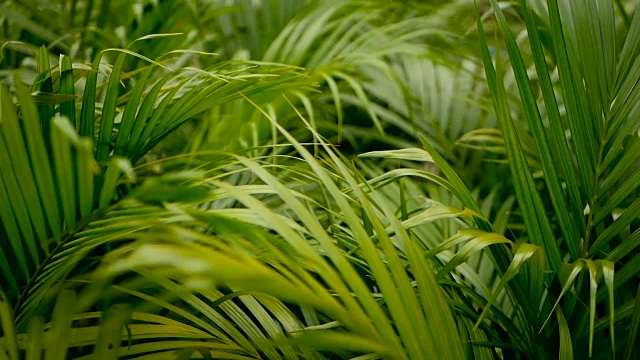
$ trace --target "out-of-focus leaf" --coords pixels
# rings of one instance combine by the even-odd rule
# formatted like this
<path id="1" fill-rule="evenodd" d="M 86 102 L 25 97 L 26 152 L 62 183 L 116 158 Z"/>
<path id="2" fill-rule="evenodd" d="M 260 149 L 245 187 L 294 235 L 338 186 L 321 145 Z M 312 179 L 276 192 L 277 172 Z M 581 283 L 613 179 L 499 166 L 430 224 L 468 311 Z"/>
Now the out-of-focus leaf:
<path id="1" fill-rule="evenodd" d="M 391 159 L 407 160 L 425 162 L 434 162 L 428 152 L 418 148 L 409 148 L 407 149 L 392 150 L 382 151 L 376 151 L 364 153 L 359 155 L 361 157 L 386 158 Z"/>

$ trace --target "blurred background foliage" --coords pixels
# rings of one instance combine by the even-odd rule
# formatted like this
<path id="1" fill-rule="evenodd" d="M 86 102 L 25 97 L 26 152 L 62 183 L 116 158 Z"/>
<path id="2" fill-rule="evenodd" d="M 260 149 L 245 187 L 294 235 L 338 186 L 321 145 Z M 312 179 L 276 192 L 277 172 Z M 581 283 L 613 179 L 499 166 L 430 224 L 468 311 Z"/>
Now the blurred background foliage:
<path id="1" fill-rule="evenodd" d="M 179 359 L 338 358 L 457 359 L 638 358 L 640 244 L 640 8 L 635 1 L 611 0 L 427 1 L 169 0 L 0 0 L 0 357 L 10 359 L 120 358 Z"/>

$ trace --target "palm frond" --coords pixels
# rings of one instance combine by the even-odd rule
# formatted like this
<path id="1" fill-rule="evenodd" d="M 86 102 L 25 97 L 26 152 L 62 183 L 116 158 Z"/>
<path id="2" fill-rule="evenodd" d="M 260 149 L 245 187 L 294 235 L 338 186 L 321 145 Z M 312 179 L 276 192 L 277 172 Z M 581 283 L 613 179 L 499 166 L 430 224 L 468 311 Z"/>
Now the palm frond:
<path id="1" fill-rule="evenodd" d="M 609 2 L 594 2 L 583 8 L 563 7 L 555 1 L 548 1 L 548 12 L 559 83 L 553 82 L 542 45 L 536 17 L 525 1 L 521 1 L 521 11 L 526 25 L 547 119 L 543 119 L 538 105 L 537 90 L 530 81 L 528 71 L 523 61 L 522 49 L 515 41 L 503 12 L 496 2 L 491 2 L 509 55 L 526 117 L 541 161 L 541 167 L 556 221 L 561 228 L 561 236 L 554 236 L 549 225 L 526 224 L 530 242 L 536 242 L 536 229 L 544 230 L 545 248 L 553 272 L 567 265 L 574 270 L 564 283 L 560 297 L 575 286 L 576 291 L 587 285 L 589 289 L 587 311 L 577 314 L 575 299 L 565 301 L 565 307 L 554 314 L 543 309 L 546 319 L 559 321 L 564 351 L 575 354 L 582 353 L 576 345 L 577 328 L 588 329 L 589 357 L 598 352 L 617 351 L 615 330 L 623 325 L 610 318 L 609 330 L 610 350 L 603 344 L 595 345 L 601 337 L 594 325 L 597 302 L 607 300 L 606 312 L 613 312 L 617 301 L 610 292 L 614 285 L 614 265 L 603 260 L 610 252 L 627 254 L 626 247 L 617 249 L 634 230 L 632 223 L 638 216 L 635 202 L 626 197 L 638 189 L 634 176 L 627 176 L 611 159 L 616 158 L 626 161 L 627 169 L 636 167 L 625 152 L 634 153 L 633 146 L 622 150 L 621 142 L 634 143 L 637 138 L 637 128 L 632 106 L 619 113 L 621 83 L 614 85 L 620 71 L 626 74 L 625 82 L 636 83 L 639 79 L 629 73 L 629 60 L 625 57 L 634 51 L 628 46 L 620 53 L 610 45 L 615 32 L 613 4 Z M 495 58 L 498 68 L 496 72 L 479 22 L 486 71 L 499 120 L 512 173 L 516 176 L 517 197 L 524 215 L 525 222 L 542 218 L 542 224 L 550 224 L 540 192 L 535 189 L 527 164 L 527 156 L 517 140 L 519 133 L 513 125 L 509 102 L 502 84 L 502 59 Z M 582 267 L 576 267 L 579 262 L 587 263 L 588 275 L 578 276 Z M 635 43 L 637 34 L 630 30 L 624 42 Z M 518 190 L 518 184 L 528 184 L 528 191 Z M 615 191 L 609 187 L 613 181 L 621 187 Z M 617 132 L 620 122 L 627 124 L 621 132 Z M 574 337 L 568 340 L 567 328 Z M 573 351 L 567 347 L 572 343 Z"/>

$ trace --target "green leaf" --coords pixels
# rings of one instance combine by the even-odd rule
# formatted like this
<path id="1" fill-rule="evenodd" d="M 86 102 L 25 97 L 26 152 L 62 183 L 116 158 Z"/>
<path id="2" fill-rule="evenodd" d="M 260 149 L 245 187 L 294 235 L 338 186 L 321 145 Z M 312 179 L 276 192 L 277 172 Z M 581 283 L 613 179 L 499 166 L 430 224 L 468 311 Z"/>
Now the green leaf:
<path id="1" fill-rule="evenodd" d="M 53 93 L 53 83 L 49 58 L 49 54 L 47 50 L 44 46 L 40 46 L 37 58 L 37 70 L 39 74 L 37 79 L 32 88 L 33 91 L 41 91 L 45 93 Z M 55 114 L 54 105 L 45 103 L 38 106 L 38 112 L 39 110 L 43 137 L 47 142 L 50 138 L 50 134 L 51 120 Z M 50 151 L 50 145 L 46 148 Z"/>
<path id="2" fill-rule="evenodd" d="M 102 51 L 102 53 L 111 52 L 116 52 L 120 53 L 119 58 L 123 57 L 127 55 L 133 56 L 154 65 L 163 68 L 167 70 L 172 71 L 173 70 L 160 63 L 142 55 L 137 53 L 130 50 L 118 48 L 110 48 Z M 115 66 L 114 64 L 114 69 L 117 65 L 117 60 Z M 163 35 L 161 34 L 154 34 L 157 35 Z M 152 36 L 154 35 L 149 35 Z"/>
<path id="3" fill-rule="evenodd" d="M 53 120 L 51 136 L 51 141 L 53 152 L 53 161 L 58 192 L 63 211 L 63 217 L 67 227 L 73 226 L 77 219 L 77 197 L 73 155 L 72 154 L 72 144 L 77 144 L 79 140 L 74 128 L 67 118 L 63 118 L 57 115 Z"/>
<path id="4" fill-rule="evenodd" d="M 575 280 L 582 270 L 584 266 L 584 262 L 581 260 L 577 260 L 573 265 L 564 264 L 560 270 L 559 275 L 560 279 L 565 277 L 563 286 L 561 292 L 556 301 L 547 318 L 543 324 L 540 333 L 548 322 L 559 304 L 563 296 L 573 287 Z M 568 275 L 564 274 L 569 271 Z M 557 312 L 556 311 L 556 315 L 559 316 Z"/>
<path id="5" fill-rule="evenodd" d="M 127 141 L 127 145 L 125 153 L 128 156 L 132 157 L 136 152 L 140 152 L 141 148 L 148 137 L 143 135 L 143 131 L 148 134 L 150 134 L 152 129 L 155 124 L 150 121 L 147 125 L 148 118 L 152 111 L 159 94 L 166 83 L 172 78 L 171 74 L 165 76 L 155 84 L 145 97 L 138 111 Z M 173 91 L 169 93 L 159 106 L 157 111 L 161 113 L 159 109 L 167 106 L 168 102 L 178 90 L 181 86 L 177 86 Z"/>
<path id="6" fill-rule="evenodd" d="M 100 121 L 100 129 L 98 135 L 98 140 L 96 146 L 96 160 L 103 166 L 107 159 L 111 150 L 111 146 L 113 127 L 116 114 L 116 103 L 118 98 L 120 87 L 120 82 L 121 72 L 125 57 L 125 53 L 119 55 L 110 75 L 107 89 L 107 93 L 104 101 L 101 120 Z"/>
<path id="7" fill-rule="evenodd" d="M 82 105 L 78 130 L 79 135 L 83 137 L 87 137 L 94 139 L 96 116 L 95 106 L 96 102 L 97 82 L 99 66 L 103 56 L 99 53 L 94 60 L 92 65 L 92 69 L 89 73 L 85 84 Z"/>
<path id="8" fill-rule="evenodd" d="M 82 138 L 79 141 L 76 154 L 77 158 L 77 185 L 80 214 L 82 218 L 87 218 L 94 209 L 94 175 L 99 171 L 99 167 L 93 157 L 93 143 L 90 139 Z"/>
<path id="9" fill-rule="evenodd" d="M 0 135 L 0 195 L 4 204 L 10 204 L 10 207 L 2 206 L 1 212 L 3 223 L 6 223 L 7 230 L 10 244 L 18 262 L 18 266 L 25 276 L 29 276 L 28 264 L 32 261 L 27 260 L 25 253 L 25 246 L 32 260 L 37 262 L 39 256 L 35 238 L 27 207 L 13 169 L 12 162 L 8 155 L 10 154 L 10 149 L 5 139 L 4 131 Z M 0 84 L 0 114 L 4 128 L 6 119 L 13 117 L 15 122 L 15 109 L 8 98 L 4 85 Z M 21 235 L 17 231 L 19 228 Z"/>
<path id="10" fill-rule="evenodd" d="M 58 297 L 56 304 L 53 310 L 52 316 L 51 327 L 49 333 L 49 337 L 45 339 L 46 345 L 45 360 L 63 360 L 67 358 L 68 345 L 72 337 L 69 334 L 72 327 L 72 318 L 74 314 L 74 307 L 76 298 L 75 293 L 69 290 L 63 290 Z"/>
<path id="11" fill-rule="evenodd" d="M 567 116 L 575 150 L 578 155 L 575 159 L 583 177 L 582 184 L 588 194 L 592 194 L 594 181 L 595 168 L 594 131 L 589 126 L 597 121 L 590 117 L 588 113 L 588 106 L 582 79 L 578 78 L 579 69 L 574 69 L 582 61 L 575 56 L 573 52 L 578 45 L 573 43 L 576 39 L 572 36 L 565 37 L 565 31 L 563 25 L 569 28 L 570 36 L 575 31 L 574 24 L 569 21 L 562 23 L 557 0 L 547 0 L 553 44 L 554 53 L 557 59 L 558 73 L 563 93 Z M 586 60 L 594 57 L 595 52 L 587 55 Z"/>
<path id="12" fill-rule="evenodd" d="M 29 154 L 23 133 L 22 127 L 16 115 L 8 90 L 2 85 L 0 88 L 0 101 L 2 101 L 2 127 L 4 138 L 2 142 L 6 144 L 6 156 L 10 155 L 10 161 L 5 163 L 5 170 L 13 172 L 13 176 L 5 173 L 5 176 L 15 177 L 17 188 L 9 191 L 17 191 L 24 201 L 24 205 L 28 213 L 28 221 L 30 220 L 32 226 L 40 245 L 45 244 L 48 237 L 45 218 L 32 167 L 30 165 Z M 39 254 L 35 243 L 30 244 L 26 243 L 31 255 L 36 262 L 39 262 Z M 5 181 L 10 180 L 5 177 Z"/>
<path id="13" fill-rule="evenodd" d="M 610 321 L 609 324 L 609 335 L 611 339 L 611 347 L 612 353 L 616 353 L 615 338 L 615 312 L 614 289 L 614 278 L 615 266 L 612 262 L 605 260 L 598 260 L 600 266 L 601 264 L 604 281 L 609 295 L 608 299 L 609 311 L 609 317 Z"/>
<path id="14" fill-rule="evenodd" d="M 626 180 L 622 182 L 614 192 L 606 197 L 606 205 L 599 209 L 597 208 L 593 210 L 597 213 L 592 221 L 592 226 L 598 224 L 606 218 L 610 216 L 614 209 L 621 207 L 621 203 L 629 199 L 630 195 L 640 187 L 640 172 L 636 171 L 629 176 Z"/>
<path id="15" fill-rule="evenodd" d="M 634 250 L 640 245 L 640 229 L 636 229 L 632 234 L 627 237 L 622 243 L 617 246 L 607 255 L 606 259 L 613 262 L 617 262 L 619 261 Z"/>
<path id="16" fill-rule="evenodd" d="M 621 52 L 619 58 L 616 69 L 616 79 L 614 89 L 614 93 L 618 92 L 623 82 L 632 81 L 629 77 L 629 72 L 632 66 L 637 59 L 640 52 L 640 45 L 637 40 L 640 38 L 640 13 L 639 9 L 636 9 L 635 13 Z"/>
<path id="17" fill-rule="evenodd" d="M 493 233 L 479 232 L 479 234 L 470 239 L 470 241 L 457 251 L 455 255 L 438 273 L 438 278 L 441 278 L 450 273 L 459 265 L 468 259 L 473 254 L 479 252 L 483 249 L 491 245 L 498 244 L 509 244 L 512 242 L 499 234 Z"/>
<path id="18" fill-rule="evenodd" d="M 520 0 L 521 7 L 525 20 L 538 76 L 542 83 L 542 91 L 550 124 L 553 142 L 558 150 L 556 154 L 552 153 L 549 140 L 546 135 L 543 121 L 537 106 L 536 100 L 522 56 L 503 15 L 499 15 L 501 27 L 509 52 L 520 91 L 520 97 L 523 101 L 527 118 L 539 151 L 547 185 L 549 189 L 554 208 L 558 214 L 558 219 L 570 253 L 573 260 L 578 258 L 578 248 L 581 237 L 585 237 L 586 227 L 581 210 L 584 208 L 579 192 L 579 185 L 575 172 L 558 106 L 554 89 L 551 80 L 536 23 L 528 6 L 526 0 Z M 566 198 L 561 179 L 558 175 L 558 168 L 564 174 L 570 201 Z M 559 159 L 555 159 L 559 154 Z"/>
<path id="19" fill-rule="evenodd" d="M 364 153 L 359 155 L 360 157 L 364 157 L 383 158 L 405 160 L 425 162 L 434 162 L 430 154 L 422 149 L 416 148 L 407 148 L 405 149 L 392 150 L 382 151 L 375 151 Z"/>
<path id="20" fill-rule="evenodd" d="M 340 79 L 346 81 L 353 90 L 358 98 L 362 103 L 365 109 L 369 115 L 373 122 L 376 128 L 381 135 L 385 135 L 385 132 L 381 122 L 376 113 L 373 109 L 370 101 L 360 83 L 350 76 L 342 72 L 338 72 L 333 74 Z"/>
<path id="21" fill-rule="evenodd" d="M 62 230 L 61 220 L 59 213 L 60 205 L 56 193 L 51 166 L 45 143 L 40 126 L 39 115 L 36 107 L 29 97 L 28 89 L 22 85 L 20 81 L 16 81 L 16 94 L 20 103 L 22 115 L 22 120 L 31 162 L 38 192 L 40 196 L 48 223 L 54 237 L 59 235 Z"/>
<path id="22" fill-rule="evenodd" d="M 483 310 L 474 327 L 478 327 L 478 326 L 486 315 L 491 306 L 496 300 L 501 291 L 511 279 L 517 275 L 524 264 L 533 256 L 536 251 L 540 251 L 540 247 L 530 244 L 524 243 L 519 245 L 516 251 L 512 262 L 506 272 L 503 276 Z M 542 269 L 533 269 L 536 271 L 540 271 Z"/>
<path id="23" fill-rule="evenodd" d="M 153 70 L 153 68 L 151 68 L 144 72 L 140 78 L 138 78 L 125 107 L 120 123 L 120 127 L 116 139 L 114 151 L 114 156 L 121 156 L 125 154 L 126 146 L 130 139 L 136 118 L 136 113 L 138 109 L 139 103 L 147 84 L 147 81 Z"/>
<path id="24" fill-rule="evenodd" d="M 44 346 L 44 320 L 42 316 L 37 316 L 30 319 L 28 326 L 27 335 L 27 345 L 26 352 L 25 356 L 26 360 L 41 360 Z"/>
<path id="25" fill-rule="evenodd" d="M 420 138 L 423 145 L 433 161 L 443 173 L 451 184 L 454 195 L 467 207 L 479 214 L 482 212 L 481 211 L 475 200 L 460 178 L 446 161 L 427 140 L 427 139 L 421 136 Z M 486 231 L 490 230 L 489 224 L 485 221 L 478 219 L 478 224 L 480 228 Z"/>
<path id="26" fill-rule="evenodd" d="M 571 338 L 571 332 L 569 328 L 568 324 L 561 309 L 557 309 L 555 310 L 557 317 L 560 336 L 559 356 L 559 360 L 573 360 L 573 348 Z"/>
<path id="27" fill-rule="evenodd" d="M 302 333 L 293 340 L 298 344 L 319 350 L 330 350 L 334 351 L 345 350 L 364 352 L 373 352 L 378 357 L 393 359 L 402 359 L 394 350 L 389 348 L 384 344 L 369 338 L 354 334 L 328 330 L 313 330 Z"/>
<path id="28" fill-rule="evenodd" d="M 343 111 L 342 100 L 338 86 L 334 79 L 327 74 L 323 74 L 323 77 L 327 83 L 330 89 L 333 98 L 336 111 L 337 120 L 338 128 L 338 135 L 337 142 L 341 144 L 342 138 L 342 129 L 344 121 L 344 116 Z"/>
<path id="29" fill-rule="evenodd" d="M 78 97 L 72 94 L 61 94 L 49 93 L 41 91 L 34 91 L 31 95 L 33 101 L 37 104 L 50 104 L 48 105 L 54 104 L 67 103 L 76 100 Z"/>
<path id="30" fill-rule="evenodd" d="M 634 221 L 640 217 L 640 199 L 636 199 L 629 207 L 625 209 L 615 221 L 601 233 L 599 235 L 596 240 L 589 249 L 589 254 L 594 255 L 621 231 Z"/>
<path id="31" fill-rule="evenodd" d="M 544 248 L 548 258 L 548 264 L 553 272 L 557 271 L 562 262 L 560 251 L 540 196 L 533 180 L 532 175 L 510 112 L 507 96 L 502 79 L 502 74 L 495 70 L 488 48 L 482 25 L 478 18 L 478 28 L 480 32 L 481 48 L 485 71 L 490 88 L 495 111 L 504 137 L 508 160 L 518 201 L 531 242 Z M 493 10 L 498 17 L 498 21 L 501 26 L 508 26 L 496 1 L 491 0 Z M 503 35 L 507 36 L 504 30 Z"/>
<path id="32" fill-rule="evenodd" d="M 135 179 L 135 174 L 128 159 L 120 157 L 113 157 L 110 161 L 105 173 L 102 187 L 100 191 L 99 208 L 103 209 L 110 205 L 118 193 L 116 191 L 121 174 L 125 174 L 128 179 L 131 180 Z"/>
<path id="33" fill-rule="evenodd" d="M 7 347 L 3 349 L 5 353 L 3 355 L 12 360 L 18 360 L 19 358 L 18 345 L 15 330 L 13 319 L 13 313 L 11 309 L 11 305 L 3 292 L 0 289 L 0 328 L 2 331 L 3 337 L 1 338 L 3 345 Z"/>
<path id="34" fill-rule="evenodd" d="M 589 356 L 591 357 L 593 353 L 593 349 L 594 337 L 595 333 L 594 328 L 596 312 L 596 301 L 597 289 L 600 276 L 602 275 L 600 269 L 594 261 L 588 260 L 584 260 L 586 264 L 589 271 L 590 278 L 589 285 L 590 290 L 589 303 Z"/>
<path id="35" fill-rule="evenodd" d="M 629 340 L 626 347 L 624 357 L 625 360 L 631 360 L 637 351 L 636 341 L 638 337 L 638 330 L 640 327 L 640 287 L 638 287 L 635 298 L 631 323 L 630 325 L 628 338 Z M 636 18 L 638 17 L 636 14 Z"/>
<path id="36" fill-rule="evenodd" d="M 129 320 L 131 316 L 131 310 L 129 306 L 125 305 L 113 305 L 108 311 L 103 314 L 103 318 L 101 319 L 100 330 L 93 353 L 93 356 L 98 359 L 112 359 L 114 360 L 119 358 L 120 347 L 123 328 Z"/>
<path id="37" fill-rule="evenodd" d="M 66 56 L 61 56 L 60 67 L 60 94 L 71 96 L 71 99 L 61 102 L 60 107 L 60 115 L 68 118 L 71 123 L 77 128 L 75 102 L 75 87 L 73 71 L 70 58 Z"/>

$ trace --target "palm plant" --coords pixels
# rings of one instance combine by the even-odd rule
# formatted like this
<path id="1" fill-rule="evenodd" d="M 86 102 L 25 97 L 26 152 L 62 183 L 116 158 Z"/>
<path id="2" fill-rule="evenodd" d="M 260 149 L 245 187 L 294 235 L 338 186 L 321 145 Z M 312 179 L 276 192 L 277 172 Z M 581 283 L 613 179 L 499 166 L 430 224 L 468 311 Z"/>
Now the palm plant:
<path id="1" fill-rule="evenodd" d="M 81 108 L 76 113 L 74 90 L 74 70 L 69 59 L 63 56 L 56 71 L 50 67 L 45 49 L 40 52 L 39 68 L 43 70 L 33 86 L 38 105 L 18 77 L 13 83 L 19 106 L 18 112 L 5 85 L 1 87 L 2 108 L 2 204 L 3 239 L 2 250 L 3 288 L 5 304 L 3 319 L 7 319 L 11 306 L 16 317 L 16 329 L 25 330 L 34 317 L 48 313 L 50 308 L 47 304 L 51 292 L 70 276 L 76 277 L 95 266 L 95 256 L 105 252 L 104 244 L 121 238 L 120 231 L 129 232 L 141 225 L 137 220 L 131 229 L 122 223 L 114 228 L 109 220 L 119 208 L 120 201 L 127 202 L 127 194 L 136 178 L 129 161 L 138 161 L 169 133 L 193 116 L 215 105 L 257 92 L 276 91 L 285 82 L 288 89 L 303 88 L 309 84 L 289 68 L 269 68 L 269 74 L 249 73 L 232 64 L 205 71 L 186 68 L 167 72 L 166 66 L 154 61 L 136 77 L 129 91 L 120 96 L 120 83 L 123 79 L 122 66 L 126 55 L 134 55 L 149 60 L 128 50 L 116 50 L 121 53 L 107 75 L 102 77 L 101 55 L 97 58 L 86 78 Z M 179 194 L 164 191 L 165 197 L 154 201 L 169 201 Z M 48 345 L 52 345 L 60 339 L 53 337 Z M 54 354 L 64 355 L 63 350 L 53 350 Z M 152 214 L 158 209 L 149 208 L 147 214 Z M 296 78 L 303 80 L 295 86 Z M 6 349 L 15 349 L 12 343 Z"/>
<path id="2" fill-rule="evenodd" d="M 419 289 L 433 295 L 419 302 L 384 227 L 390 225 L 394 232 L 404 232 L 399 222 L 383 225 L 371 204 L 361 208 L 372 220 L 367 226 L 353 209 L 371 201 L 361 189 L 356 192 L 359 203 L 333 183 L 335 177 L 285 131 L 281 130 L 311 167 L 307 172 L 291 166 L 293 181 L 317 177 L 317 186 L 325 188 L 331 201 L 323 205 L 282 183 L 288 178 L 274 176 L 257 161 L 239 156 L 217 155 L 211 160 L 201 160 L 199 166 L 211 169 L 207 177 L 189 172 L 150 177 L 138 185 L 127 159 L 115 155 L 120 137 L 132 138 L 133 130 L 127 130 L 127 105 L 123 111 L 118 133 L 111 143 L 105 173 L 95 175 L 90 163 L 102 153 L 98 145 L 94 151 L 87 137 L 79 138 L 71 122 L 56 114 L 47 144 L 36 121 L 39 116 L 26 88 L 17 80 L 16 94 L 20 102 L 20 121 L 16 116 L 9 92 L 3 88 L 3 146 L 22 150 L 12 154 L 25 163 L 9 160 L 3 164 L 3 194 L 16 211 L 2 212 L 9 242 L 2 254 L 12 253 L 22 265 L 21 273 L 14 272 L 5 256 L 6 294 L 2 319 L 11 320 L 10 304 L 14 304 L 16 330 L 28 332 L 17 336 L 10 322 L 4 322 L 5 345 L 10 357 L 17 357 L 23 347 L 28 357 L 38 357 L 43 346 L 50 357 L 81 356 L 92 350 L 95 356 L 117 357 L 121 342 L 130 342 L 121 355 L 167 356 L 182 349 L 186 357 L 194 350 L 216 357 L 317 357 L 323 349 L 345 354 L 375 352 L 382 355 L 438 353 L 435 344 L 423 349 L 415 335 L 429 329 L 433 342 L 443 330 L 450 334 L 449 356 L 456 359 L 464 353 L 451 313 L 438 310 L 446 304 L 432 273 L 414 256 Z M 337 220 L 330 226 L 365 248 L 364 258 L 373 265 L 373 275 L 381 280 L 383 304 L 379 303 L 336 244 L 333 235 L 316 219 L 318 210 Z M 105 286 L 118 294 L 110 302 L 126 297 L 133 307 L 110 306 L 102 315 L 92 310 L 96 297 L 104 296 Z M 53 311 L 50 325 L 44 325 L 51 290 L 61 287 L 60 280 L 82 293 L 76 302 L 73 293 L 63 290 Z M 381 237 L 386 255 L 396 257 L 394 269 L 386 269 L 369 234 L 372 224 Z M 52 180 L 53 196 L 48 197 L 22 189 L 25 181 Z M 116 87 L 117 63 L 109 78 L 97 139 L 101 139 L 111 92 Z M 241 185 L 225 178 L 238 176 L 239 171 L 249 171 L 265 185 Z M 351 186 L 360 186 L 334 151 L 327 147 L 327 152 Z M 173 105 L 166 110 L 158 106 L 145 125 L 152 126 L 155 112 L 181 109 L 188 94 L 167 101 Z M 105 246 L 107 253 L 88 283 L 79 276 L 93 269 Z M 272 296 L 300 307 L 306 323 L 297 320 L 296 313 Z M 227 197 L 243 203 L 247 208 L 217 207 Z M 48 157 L 46 145 L 50 145 L 54 175 L 35 176 L 51 170 L 49 163 L 37 160 Z M 398 335 L 386 314 L 385 309 L 405 325 Z M 40 222 L 21 216 L 20 210 L 44 213 Z M 59 207 L 63 211 L 62 228 L 54 232 L 54 219 Z M 422 312 L 442 316 L 430 328 Z M 282 341 L 283 335 L 300 332 L 300 341 Z M 182 340 L 158 341 L 158 330 L 170 337 Z M 286 209 L 281 212 L 268 209 L 280 202 Z M 237 90 L 249 92 L 252 86 L 242 82 Z M 150 306 L 163 309 L 158 316 L 146 309 Z M 395 293 L 398 286 L 404 287 L 404 298 Z M 132 158 L 140 153 L 127 153 L 124 145 L 120 151 Z M 343 339 L 342 346 L 335 349 L 334 339 Z M 136 98 L 137 83 L 127 104 Z M 225 285 L 221 290 L 214 286 L 217 282 Z M 26 144 L 12 143 L 26 138 Z M 95 201 L 92 187 L 99 195 Z M 37 238 L 39 230 L 46 238 Z M 322 250 L 314 250 L 315 241 Z M 248 309 L 254 318 L 244 315 Z M 117 181 L 122 172 L 124 182 Z M 416 324 L 412 318 L 424 319 Z M 131 298 L 145 301 L 137 304 Z M 94 349 L 83 348 L 94 343 Z"/>
<path id="3" fill-rule="evenodd" d="M 369 1 L 342 3 L 240 1 L 107 3 L 105 12 L 97 12 L 93 2 L 70 1 L 44 8 L 65 18 L 43 40 L 57 43 L 37 51 L 31 70 L 29 50 L 16 42 L 2 45 L 8 55 L 2 65 L 16 75 L 0 87 L 0 258 L 0 356 L 11 359 L 116 358 L 401 358 L 635 358 L 640 312 L 638 289 L 638 177 L 640 9 L 630 16 L 628 4 L 599 0 L 582 8 L 577 2 L 521 0 L 512 7 L 491 0 L 487 14 L 477 14 L 477 33 L 456 42 L 441 16 L 466 10 L 470 4 L 455 1 L 440 7 L 394 3 L 381 7 Z M 0 4 L 17 15 L 23 43 L 43 29 L 33 26 L 44 19 L 25 4 Z M 481 52 L 477 59 L 465 51 L 443 55 L 432 48 L 467 44 L 477 34 Z M 486 157 L 511 178 L 506 184 L 480 173 Z M 157 22 L 172 11 L 197 19 L 191 28 L 177 20 Z M 82 35 L 99 22 L 104 29 L 125 29 L 96 36 Z M 52 54 L 74 52 L 93 64 L 72 63 L 69 57 Z M 363 108 L 367 126 L 353 117 L 353 108 Z M 177 143 L 177 129 L 189 138 L 186 149 Z M 380 140 L 367 147 L 358 143 L 360 135 Z M 112 20 L 104 14 L 119 8 L 126 15 Z M 486 32 L 496 30 L 496 44 L 489 47 Z M 332 146 L 349 139 L 355 151 Z M 491 26 L 489 13 L 495 14 L 497 27 Z M 210 36 L 205 29 L 219 19 Z"/>
<path id="4" fill-rule="evenodd" d="M 606 357 L 616 353 L 629 358 L 633 357 L 637 323 L 631 309 L 637 308 L 637 267 L 634 254 L 638 235 L 637 181 L 638 157 L 634 154 L 640 122 L 634 98 L 638 96 L 638 47 L 640 18 L 638 11 L 625 34 L 621 51 L 615 47 L 616 29 L 613 3 L 607 1 L 593 2 L 583 8 L 549 0 L 543 14 L 534 12 L 525 1 L 520 1 L 519 11 L 526 27 L 539 87 L 532 85 L 522 53 L 497 2 L 491 1 L 509 57 L 519 92 L 518 103 L 540 159 L 542 179 L 536 181 L 520 140 L 521 134 L 512 115 L 511 104 L 502 84 L 504 65 L 498 54 L 493 62 L 483 30 L 479 21 L 481 47 L 486 73 L 502 134 L 528 241 L 544 250 L 545 260 L 537 270 L 544 277 L 538 285 L 545 284 L 543 293 L 531 283 L 527 299 L 519 299 L 521 304 L 530 301 L 532 313 L 522 309 L 532 330 L 555 339 L 561 357 Z M 540 26 L 549 26 L 558 81 L 554 83 L 542 44 Z M 544 102 L 544 113 L 537 105 Z M 537 185 L 544 185 L 545 192 L 541 192 Z"/>
<path id="5" fill-rule="evenodd" d="M 376 75 L 384 77 L 385 86 L 402 87 L 400 97 L 394 97 L 393 102 L 400 101 L 404 104 L 413 100 L 403 98 L 411 89 L 407 89 L 404 78 L 400 77 L 393 65 L 392 57 L 420 57 L 430 53 L 430 47 L 424 45 L 426 41 L 450 42 L 454 34 L 441 28 L 435 15 L 427 14 L 422 9 L 408 17 L 404 14 L 414 8 L 399 1 L 384 5 L 369 1 L 310 3 L 305 6 L 293 1 L 288 8 L 280 2 L 265 1 L 248 4 L 241 1 L 229 1 L 234 4 L 244 4 L 240 11 L 224 15 L 219 36 L 224 37 L 227 56 L 246 57 L 270 63 L 287 64 L 304 68 L 311 79 L 321 86 L 321 92 L 300 92 L 290 100 L 303 109 L 312 126 L 334 143 L 360 150 L 372 139 L 399 147 L 411 145 L 396 134 L 388 133 L 389 129 L 397 126 L 398 118 L 389 117 L 380 104 L 390 99 L 376 99 Z M 273 136 L 272 127 L 252 105 L 242 102 L 220 110 L 220 113 L 235 113 L 254 120 L 252 133 L 244 138 L 259 140 L 251 142 L 245 141 L 242 146 L 259 144 Z M 263 101 L 251 99 L 262 106 L 266 106 L 278 122 L 291 129 L 299 140 L 309 135 L 303 130 L 298 133 L 292 130 L 299 120 L 290 110 L 287 101 Z M 243 36 L 228 39 L 230 23 L 238 23 L 244 29 Z M 217 143 L 196 137 L 192 148 L 215 148 Z M 410 121 L 414 119 L 403 114 L 400 119 L 402 131 L 411 128 Z M 352 112 L 363 111 L 363 116 L 348 116 Z M 290 16 L 292 11 L 301 8 L 297 16 Z M 273 40 L 265 46 L 260 42 L 268 39 Z M 280 14 L 276 22 L 273 14 Z M 210 129 L 209 124 L 204 124 L 205 129 Z"/>

